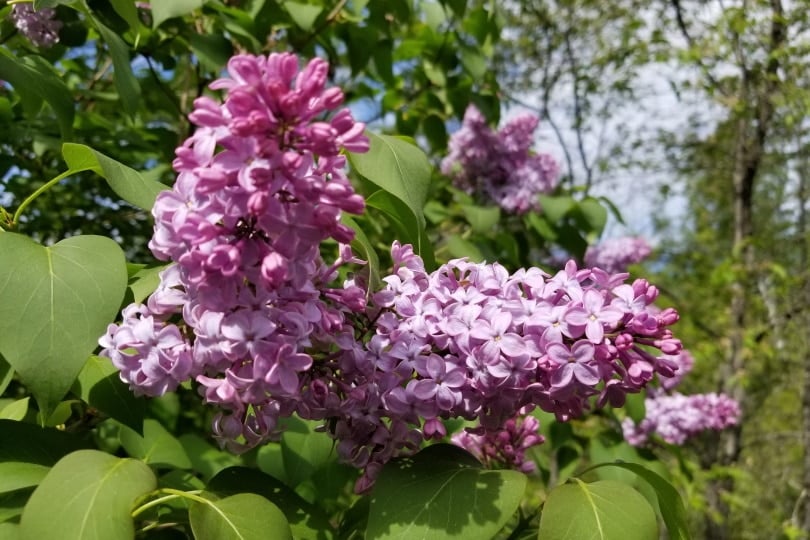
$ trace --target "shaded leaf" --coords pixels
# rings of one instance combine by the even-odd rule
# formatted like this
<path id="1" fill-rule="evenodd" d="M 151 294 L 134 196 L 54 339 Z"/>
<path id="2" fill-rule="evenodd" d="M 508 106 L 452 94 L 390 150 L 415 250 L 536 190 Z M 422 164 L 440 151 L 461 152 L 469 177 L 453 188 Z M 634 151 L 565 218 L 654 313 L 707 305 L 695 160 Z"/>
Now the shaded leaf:
<path id="1" fill-rule="evenodd" d="M 4 493 L 38 485 L 44 478 L 50 470 L 49 466 L 34 463 L 14 462 L 0 462 L 0 493 Z"/>
<path id="2" fill-rule="evenodd" d="M 120 379 L 120 372 L 112 364 L 109 359 L 95 356 L 91 356 L 85 364 L 74 386 L 74 392 L 89 405 L 140 433 L 143 429 L 143 421 L 145 410 L 145 399 L 136 397 Z"/>
<path id="3" fill-rule="evenodd" d="M 242 493 L 206 503 L 194 502 L 189 509 L 189 520 L 196 540 L 265 540 L 269 537 L 280 540 L 292 538 L 289 525 L 283 513 L 273 504 L 263 497 L 252 493 Z"/>
<path id="4" fill-rule="evenodd" d="M 130 59 L 129 46 L 113 31 L 107 27 L 96 18 L 91 16 L 90 18 L 104 41 L 107 45 L 112 59 L 114 72 L 114 83 L 123 108 L 130 116 L 134 116 L 138 110 L 141 92 L 139 83 L 133 72 Z"/>
<path id="5" fill-rule="evenodd" d="M 171 18 L 183 16 L 199 8 L 204 4 L 204 0 L 173 0 L 169 1 L 163 0 L 152 0 L 150 3 L 151 5 L 153 28 L 157 28 L 165 21 Z"/>
<path id="6" fill-rule="evenodd" d="M 55 71 L 52 65 L 44 59 L 38 56 L 32 56 L 17 57 L 4 48 L 0 48 L 0 79 L 7 81 L 11 84 L 24 100 L 31 94 L 48 103 L 56 115 L 63 139 L 68 139 L 72 138 L 72 128 L 75 111 L 72 93 Z"/>
<path id="7" fill-rule="evenodd" d="M 6 262 L 0 266 L 0 352 L 14 368 L 36 398 L 43 416 L 47 416 L 69 389 L 88 357 L 97 346 L 98 340 L 118 311 L 126 289 L 126 265 L 120 247 L 111 239 L 95 236 L 78 236 L 69 238 L 49 247 L 41 246 L 25 236 L 3 232 L 0 236 L 0 250 Z"/>
<path id="8" fill-rule="evenodd" d="M 5 391 L 13 379 L 14 375 L 14 371 L 10 364 L 0 354 L 0 395 L 2 395 Z"/>
<path id="9" fill-rule="evenodd" d="M 192 464 L 181 443 L 157 421 L 153 419 L 145 419 L 143 423 L 143 437 L 130 428 L 122 425 L 119 437 L 122 445 L 130 456 L 143 460 L 147 464 L 157 467 L 169 467 L 183 469 L 190 469 Z"/>
<path id="10" fill-rule="evenodd" d="M 526 477 L 519 472 L 507 470 L 485 470 L 471 455 L 456 446 L 440 444 L 428 447 L 411 458 L 399 459 L 388 463 L 383 469 L 372 492 L 366 537 L 370 539 L 389 538 L 424 538 L 439 539 L 443 538 L 490 539 L 502 528 L 519 506 L 526 484 Z"/>
<path id="11" fill-rule="evenodd" d="M 128 287 L 132 294 L 131 302 L 141 303 L 156 290 L 160 282 L 160 272 L 167 268 L 170 264 L 162 264 L 160 265 L 145 267 L 138 270 L 129 278 Z"/>
<path id="12" fill-rule="evenodd" d="M 597 540 L 658 540 L 658 528 L 655 513 L 643 496 L 631 487 L 621 483 L 612 481 L 601 481 L 588 484 L 575 478 L 575 483 L 558 486 L 550 492 L 544 505 L 541 517 L 538 538 L 560 540 L 579 540 L 586 538 Z"/>
<path id="13" fill-rule="evenodd" d="M 295 492 L 279 480 L 254 469 L 243 467 L 232 467 L 219 472 L 209 483 L 205 490 L 223 497 L 239 493 L 252 493 L 260 495 L 275 504 L 283 513 L 289 523 L 293 536 L 298 539 L 307 540 L 321 540 L 332 538 L 332 529 L 327 517 L 321 509 L 304 500 Z"/>
<path id="14" fill-rule="evenodd" d="M 212 478 L 222 470 L 228 467 L 238 466 L 242 464 L 241 458 L 227 451 L 220 450 L 198 435 L 191 433 L 181 435 L 178 439 L 184 450 L 191 462 L 193 470 L 199 472 L 206 479 Z"/>
<path id="15" fill-rule="evenodd" d="M 120 458 L 94 450 L 81 450 L 65 457 L 57 463 L 34 492 L 25 507 L 21 521 L 21 531 L 26 538 L 58 538 L 62 540 L 105 540 L 130 539 L 134 537 L 134 526 L 130 513 L 135 499 L 156 488 L 156 479 L 150 468 L 140 461 Z"/>

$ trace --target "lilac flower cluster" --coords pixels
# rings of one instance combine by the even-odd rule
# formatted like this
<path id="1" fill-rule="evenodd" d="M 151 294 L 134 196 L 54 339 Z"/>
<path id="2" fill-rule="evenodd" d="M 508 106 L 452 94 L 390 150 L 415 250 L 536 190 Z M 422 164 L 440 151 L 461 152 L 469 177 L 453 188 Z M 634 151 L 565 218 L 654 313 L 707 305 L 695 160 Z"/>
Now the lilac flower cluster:
<path id="1" fill-rule="evenodd" d="M 679 354 L 670 356 L 666 359 L 679 367 L 672 377 L 659 376 L 660 389 L 649 387 L 645 400 L 646 416 L 638 425 L 631 418 L 625 418 L 622 424 L 622 428 L 625 439 L 634 446 L 642 446 L 648 443 L 651 437 L 656 435 L 668 443 L 681 445 L 689 438 L 707 430 L 721 430 L 737 424 L 740 417 L 739 403 L 724 394 L 705 394 L 685 395 L 673 391 L 681 382 L 684 376 L 692 370 L 694 363 L 694 358 L 688 350 L 682 350 Z"/>
<path id="2" fill-rule="evenodd" d="M 484 117 L 475 106 L 470 105 L 465 114 L 461 128 L 449 140 L 449 153 L 441 163 L 441 172 L 451 178 L 456 186 L 468 193 L 480 195 L 502 207 L 507 212 L 521 214 L 531 210 L 540 210 L 538 195 L 552 191 L 557 184 L 559 169 L 557 162 L 548 154 L 531 155 L 530 151 L 533 141 L 533 134 L 538 124 L 538 119 L 530 115 L 524 115 L 514 118 L 496 132 L 488 126 Z"/>
<path id="3" fill-rule="evenodd" d="M 368 490 L 385 462 L 395 456 L 416 450 L 425 439 L 445 437 L 444 419 L 460 417 L 480 424 L 473 432 L 488 439 L 508 437 L 513 447 L 508 456 L 514 465 L 523 460 L 521 451 L 538 442 L 532 422 L 514 416 L 538 406 L 564 420 L 607 402 L 621 406 L 627 392 L 637 392 L 657 374 L 671 378 L 678 366 L 668 358 L 682 349 L 668 327 L 678 319 L 677 312 L 653 307 L 658 291 L 643 279 L 625 285 L 627 275 L 579 268 L 572 262 L 553 277 L 535 268 L 510 274 L 501 265 L 454 260 L 429 274 L 410 246 L 392 246 L 393 273 L 384 278 L 385 287 L 369 296 L 361 277 L 337 283 L 338 271 L 342 265 L 362 263 L 347 246 L 354 233 L 340 222 L 341 212 L 362 213 L 365 204 L 346 178 L 342 150 L 361 152 L 369 147 L 362 128 L 342 105 L 342 91 L 326 87 L 327 64 L 313 59 L 302 71 L 292 54 L 272 54 L 268 57 L 237 55 L 228 64 L 229 77 L 214 81 L 212 88 L 227 91 L 224 103 L 199 97 L 189 118 L 198 129 L 178 150 L 173 164 L 178 176 L 173 190 L 160 193 L 154 206 L 155 230 L 149 245 L 157 258 L 173 262 L 161 274 L 161 284 L 145 303 L 126 307 L 120 325 L 111 325 L 99 342 L 135 393 L 156 396 L 175 389 L 182 381 L 194 380 L 204 401 L 219 408 L 212 430 L 223 446 L 239 452 L 278 436 L 278 418 L 293 415 L 324 422 L 342 460 L 364 471 L 355 489 Z M 337 259 L 328 264 L 321 258 L 321 244 L 328 239 L 338 244 Z"/>
<path id="4" fill-rule="evenodd" d="M 369 339 L 350 343 L 329 371 L 336 376 L 330 381 L 313 381 L 303 396 L 306 418 L 334 418 L 339 455 L 365 472 L 357 487 L 362 490 L 370 486 L 382 465 L 393 456 L 416 449 L 423 439 L 446 436 L 442 419 L 458 417 L 479 422 L 474 432 L 490 439 L 521 411 L 541 407 L 563 421 L 608 402 L 621 407 L 628 392 L 637 392 L 659 374 L 670 377 L 678 367 L 664 357 L 678 353 L 682 346 L 667 327 L 679 319 L 674 309 L 660 311 L 652 305 L 659 291 L 644 280 L 625 285 L 626 274 L 611 275 L 597 269 L 577 269 L 573 261 L 553 277 L 536 268 L 510 274 L 499 264 L 476 264 L 463 259 L 451 261 L 429 275 L 410 247 L 395 244 L 392 251 L 395 273 L 385 278 L 386 288 L 375 294 L 367 316 L 373 322 Z"/>
<path id="5" fill-rule="evenodd" d="M 651 253 L 651 247 L 643 237 L 622 237 L 607 240 L 597 245 L 589 247 L 585 254 L 584 261 L 587 266 L 601 268 L 608 272 L 625 272 L 629 265 L 641 262 Z"/>
<path id="6" fill-rule="evenodd" d="M 215 434 L 234 451 L 253 446 L 273 436 L 279 415 L 293 414 L 302 392 L 303 374 L 314 366 L 310 348 L 328 349 L 338 336 L 354 331 L 345 324 L 343 310 L 364 310 L 366 292 L 357 286 L 331 287 L 340 265 L 356 261 L 346 245 L 353 237 L 353 231 L 340 222 L 341 211 L 357 213 L 364 211 L 364 199 L 355 193 L 345 174 L 342 149 L 360 152 L 369 148 L 363 124 L 355 122 L 347 108 L 339 109 L 344 96 L 339 88 L 326 88 L 328 64 L 320 59 L 311 60 L 301 72 L 293 54 L 273 54 L 268 57 L 237 55 L 228 62 L 229 77 L 212 82 L 211 88 L 228 91 L 223 104 L 205 96 L 197 99 L 190 119 L 198 129 L 177 151 L 174 167 L 178 174 L 174 189 L 160 193 L 153 209 L 155 228 L 150 247 L 157 258 L 175 262 L 161 274 L 161 285 L 145 304 L 127 307 L 122 325 L 111 325 L 99 343 L 135 393 L 155 396 L 174 389 L 184 380 L 195 378 L 206 401 L 222 408 L 214 424 Z M 320 258 L 320 243 L 330 238 L 342 245 L 338 259 L 329 265 Z M 334 110 L 330 121 L 322 117 Z"/>
<path id="7" fill-rule="evenodd" d="M 522 411 L 518 415 L 506 421 L 502 429 L 477 433 L 464 430 L 452 436 L 452 442 L 468 451 L 489 468 L 505 468 L 517 470 L 527 473 L 537 472 L 536 462 L 526 458 L 526 452 L 529 448 L 543 443 L 545 438 L 537 433 L 540 427 L 540 422 L 535 417 L 527 415 Z"/>
<path id="8" fill-rule="evenodd" d="M 632 419 L 626 418 L 622 425 L 625 439 L 634 446 L 643 446 L 649 442 L 650 437 L 656 435 L 669 444 L 682 445 L 688 438 L 708 430 L 721 430 L 737 424 L 740 418 L 739 404 L 731 398 L 723 394 L 710 393 L 706 394 L 684 395 L 676 392 L 669 395 L 663 394 L 645 398 L 646 416 L 637 426 Z"/>
<path id="9" fill-rule="evenodd" d="M 62 22 L 55 19 L 55 10 L 51 8 L 43 8 L 35 11 L 31 3 L 26 2 L 13 5 L 10 16 L 17 30 L 37 47 L 47 48 L 52 46 L 59 42 L 59 37 L 58 33 L 62 26 Z"/>

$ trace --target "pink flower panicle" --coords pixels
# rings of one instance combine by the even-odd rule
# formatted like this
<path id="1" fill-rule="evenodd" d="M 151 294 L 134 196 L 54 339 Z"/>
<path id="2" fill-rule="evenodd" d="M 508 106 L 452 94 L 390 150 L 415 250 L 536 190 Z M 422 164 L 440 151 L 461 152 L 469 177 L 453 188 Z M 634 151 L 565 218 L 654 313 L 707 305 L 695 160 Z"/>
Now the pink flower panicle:
<path id="1" fill-rule="evenodd" d="M 292 54 L 272 54 L 268 57 L 240 55 L 229 60 L 228 76 L 210 85 L 227 93 L 222 104 L 209 97 L 198 98 L 190 118 L 198 129 L 177 151 L 174 167 L 178 174 L 174 189 L 160 193 L 154 206 L 155 228 L 150 247 L 157 258 L 173 262 L 161 275 L 161 285 L 144 306 L 129 306 L 120 325 L 111 325 L 100 341 L 105 353 L 121 371 L 121 377 L 137 393 L 156 397 L 190 378 L 196 379 L 205 400 L 222 409 L 214 424 L 215 435 L 232 450 L 246 449 L 274 437 L 278 416 L 292 414 L 298 406 L 316 352 L 352 335 L 343 311 L 365 307 L 363 288 L 354 285 L 332 288 L 340 265 L 357 262 L 346 245 L 353 237 L 353 231 L 340 222 L 341 212 L 361 213 L 365 202 L 353 189 L 345 173 L 344 149 L 359 152 L 369 148 L 362 123 L 355 122 L 347 108 L 340 108 L 344 96 L 338 88 L 326 88 L 328 64 L 316 58 L 299 71 L 298 59 Z M 320 258 L 320 243 L 330 238 L 342 245 L 338 259 L 329 265 Z"/>
<path id="2" fill-rule="evenodd" d="M 637 426 L 631 418 L 626 418 L 622 424 L 625 439 L 634 446 L 645 446 L 654 435 L 670 444 L 681 445 L 689 438 L 710 430 L 719 431 L 738 424 L 741 412 L 737 402 L 724 394 L 714 393 L 687 395 L 674 392 L 670 394 L 653 394 L 645 399 L 646 416 Z"/>
<path id="3" fill-rule="evenodd" d="M 263 57 L 238 55 L 228 63 L 228 76 L 211 84 L 226 94 L 222 104 L 209 97 L 198 98 L 190 118 L 198 129 L 177 151 L 174 166 L 178 174 L 174 188 L 159 195 L 154 206 L 155 228 L 150 247 L 157 258 L 172 262 L 161 274 L 161 285 L 143 304 L 126 307 L 121 324 L 111 325 L 99 344 L 136 393 L 157 397 L 184 381 L 194 379 L 205 402 L 219 409 L 212 428 L 221 445 L 239 452 L 277 437 L 279 418 L 294 415 L 324 422 L 342 460 L 364 471 L 355 488 L 367 492 L 384 464 L 393 457 L 416 451 L 425 440 L 446 437 L 444 419 L 461 418 L 479 423 L 471 433 L 502 442 L 496 460 L 526 469 L 522 451 L 538 442 L 534 421 L 515 419 L 538 406 L 564 420 L 606 403 L 621 405 L 627 392 L 638 392 L 657 374 L 672 378 L 678 367 L 664 356 L 679 354 L 681 345 L 668 328 L 679 318 L 674 310 L 654 308 L 658 290 L 643 279 L 624 284 L 627 275 L 577 267 L 572 261 L 553 277 L 536 268 L 510 273 L 498 264 L 476 264 L 459 258 L 428 274 L 410 245 L 393 244 L 393 273 L 383 279 L 385 286 L 370 296 L 361 278 L 337 282 L 340 267 L 360 263 L 348 246 L 354 232 L 340 222 L 341 212 L 362 213 L 365 204 L 346 178 L 343 150 L 359 152 L 369 148 L 362 127 L 342 105 L 342 91 L 326 87 L 327 64 L 313 59 L 302 70 L 291 53 Z M 510 151 L 524 152 L 532 125 L 518 122 L 503 137 Z M 321 259 L 321 243 L 328 239 L 339 246 L 335 261 Z"/>
<path id="4" fill-rule="evenodd" d="M 584 259 L 586 265 L 592 267 L 598 267 L 610 273 L 626 272 L 629 265 L 639 263 L 651 254 L 651 247 L 643 237 L 622 237 L 606 240 L 601 243 L 587 249 Z"/>
<path id="5" fill-rule="evenodd" d="M 508 212 L 520 214 L 533 210 L 539 210 L 538 195 L 552 191 L 558 182 L 559 168 L 555 160 L 549 154 L 531 154 L 530 149 L 539 119 L 530 115 L 524 115 L 514 118 L 498 131 L 493 131 L 475 106 L 470 105 L 465 114 L 461 128 L 451 136 L 449 143 L 449 153 L 441 163 L 441 172 L 451 178 L 456 186 L 470 194 L 477 194 L 498 205 Z"/>
<path id="6" fill-rule="evenodd" d="M 56 14 L 55 10 L 51 8 L 46 8 L 34 10 L 32 3 L 25 2 L 13 5 L 10 16 L 12 21 L 19 32 L 23 35 L 33 44 L 38 47 L 45 48 L 51 47 L 60 41 L 58 33 L 62 26 L 62 22 L 53 18 Z"/>

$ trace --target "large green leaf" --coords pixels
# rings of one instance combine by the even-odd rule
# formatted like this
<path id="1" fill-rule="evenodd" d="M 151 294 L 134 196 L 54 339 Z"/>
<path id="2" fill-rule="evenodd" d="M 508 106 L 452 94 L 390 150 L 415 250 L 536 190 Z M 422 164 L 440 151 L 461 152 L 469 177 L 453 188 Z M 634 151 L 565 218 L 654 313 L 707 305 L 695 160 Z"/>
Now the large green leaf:
<path id="1" fill-rule="evenodd" d="M 403 202 L 413 215 L 420 230 L 425 228 L 423 209 L 427 196 L 431 175 L 431 166 L 424 152 L 416 146 L 400 138 L 384 135 L 377 135 L 367 131 L 370 142 L 370 150 L 365 153 L 350 153 L 349 158 L 351 165 L 357 173 Z M 414 235 L 418 235 L 418 231 L 414 231 Z"/>
<path id="2" fill-rule="evenodd" d="M 67 456 L 58 462 L 34 492 L 25 507 L 21 520 L 21 531 L 25 538 L 58 538 L 62 540 L 127 540 L 134 538 L 134 526 L 130 513 L 136 498 L 156 488 L 156 479 L 150 468 L 142 462 L 131 459 L 122 459 L 96 450 L 81 450 Z"/>
<path id="3" fill-rule="evenodd" d="M 14 371 L 10 364 L 5 360 L 0 353 L 0 395 L 2 395 L 11 382 L 14 375 Z"/>
<path id="4" fill-rule="evenodd" d="M 294 538 L 304 540 L 323 540 L 332 538 L 332 529 L 327 517 L 321 509 L 308 502 L 279 480 L 254 469 L 243 467 L 232 467 L 221 471 L 209 482 L 206 491 L 224 497 L 240 493 L 252 493 L 260 495 L 275 504 L 283 513 L 288 521 Z"/>
<path id="5" fill-rule="evenodd" d="M 640 464 L 623 462 L 603 463 L 595 466 L 589 470 L 605 467 L 616 467 L 633 472 L 650 485 L 654 490 L 658 499 L 659 511 L 666 525 L 670 540 L 689 540 L 690 536 L 687 524 L 687 514 L 682 500 L 677 490 L 665 479 L 658 474 Z"/>
<path id="6" fill-rule="evenodd" d="M 150 3 L 152 12 L 153 28 L 160 26 L 164 21 L 174 17 L 183 16 L 199 8 L 204 4 L 204 0 L 152 0 Z"/>
<path id="7" fill-rule="evenodd" d="M 579 540 L 583 539 L 604 540 L 655 540 L 659 539 L 657 520 L 653 509 L 642 495 L 628 485 L 612 481 L 600 481 L 589 484 L 576 479 L 574 483 L 559 486 L 550 492 L 542 510 L 538 539 L 543 540 Z"/>
<path id="8" fill-rule="evenodd" d="M 166 186 L 156 181 L 146 179 L 135 170 L 84 145 L 71 143 L 67 143 L 62 146 L 63 156 L 71 172 L 78 172 L 90 170 L 101 176 L 105 179 L 116 194 L 126 201 L 136 206 L 147 210 L 151 209 L 158 193 L 166 189 Z"/>
<path id="9" fill-rule="evenodd" d="M 55 71 L 52 65 L 44 59 L 38 56 L 17 57 L 4 48 L 0 48 L 0 78 L 9 82 L 25 102 L 30 102 L 30 96 L 35 96 L 40 100 L 45 100 L 55 112 L 63 139 L 70 139 L 72 135 L 72 128 L 75 111 L 72 93 Z"/>
<path id="10" fill-rule="evenodd" d="M 91 406 L 138 432 L 142 432 L 145 409 L 145 399 L 136 397 L 120 379 L 120 373 L 112 364 L 109 359 L 91 356 L 87 361 L 79 374 L 73 389 L 75 393 Z"/>
<path id="11" fill-rule="evenodd" d="M 293 538 L 285 516 L 275 505 L 263 497 L 252 493 L 241 493 L 219 500 L 193 503 L 189 509 L 190 524 L 196 540 L 265 540 L 269 538 L 281 540 Z"/>
<path id="12" fill-rule="evenodd" d="M 337 459 L 334 441 L 320 432 L 316 432 L 314 428 L 322 423 L 312 421 L 308 422 L 292 417 L 284 421 L 281 449 L 288 485 L 295 486 L 308 479 L 321 467 L 327 463 Z"/>
<path id="13" fill-rule="evenodd" d="M 107 238 L 95 236 L 78 236 L 69 238 L 49 247 L 41 246 L 27 237 L 12 233 L 1 233 L 0 250 L 4 259 L 0 269 L 0 351 L 35 397 L 45 418 L 69 389 L 88 357 L 98 345 L 97 341 L 118 311 L 126 289 L 127 274 L 123 253 L 115 242 Z"/>
<path id="14" fill-rule="evenodd" d="M 121 443 L 129 455 L 142 460 L 146 463 L 158 467 L 167 467 L 183 469 L 190 469 L 192 464 L 181 443 L 157 421 L 153 419 L 145 419 L 143 425 L 143 437 L 123 424 L 120 429 L 120 437 Z"/>
<path id="15" fill-rule="evenodd" d="M 518 508 L 526 487 L 526 477 L 519 472 L 507 470 L 497 471 L 482 469 L 480 463 L 460 448 L 450 445 L 433 445 L 410 458 L 394 460 L 385 466 L 373 490 L 366 534 L 368 539 L 461 538 L 467 540 L 492 538 L 504 525 Z"/>

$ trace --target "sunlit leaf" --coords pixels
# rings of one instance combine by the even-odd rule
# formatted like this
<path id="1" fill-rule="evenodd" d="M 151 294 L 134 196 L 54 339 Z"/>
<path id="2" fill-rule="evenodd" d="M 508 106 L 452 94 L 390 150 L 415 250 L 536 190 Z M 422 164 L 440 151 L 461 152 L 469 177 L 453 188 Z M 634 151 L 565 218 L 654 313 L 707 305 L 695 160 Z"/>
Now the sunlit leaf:
<path id="1" fill-rule="evenodd" d="M 169 467 L 183 469 L 190 469 L 192 465 L 181 443 L 157 421 L 152 419 L 145 419 L 143 425 L 143 436 L 125 426 L 121 425 L 120 437 L 121 443 L 129 455 L 142 460 L 146 463 L 158 467 Z"/>
<path id="2" fill-rule="evenodd" d="M 25 236 L 3 232 L 0 236 L 0 251 L 4 257 L 4 264 L 0 265 L 0 351 L 30 389 L 46 417 L 66 393 L 118 310 L 126 289 L 126 268 L 123 253 L 115 242 L 107 238 L 95 236 L 78 236 L 69 238 L 49 247 L 41 246 Z"/>
<path id="3" fill-rule="evenodd" d="M 242 493 L 205 503 L 195 502 L 190 506 L 189 513 L 190 524 L 196 540 L 265 540 L 269 538 L 281 540 L 292 539 L 290 528 L 284 515 L 275 505 L 263 497 L 252 493 Z"/>
<path id="4" fill-rule="evenodd" d="M 68 455 L 57 463 L 34 492 L 25 507 L 21 521 L 21 530 L 25 538 L 58 538 L 62 540 L 124 540 L 134 538 L 134 525 L 130 514 L 135 499 L 156 488 L 156 479 L 150 468 L 142 462 L 131 459 L 122 459 L 96 450 L 82 450 Z"/>
<path id="5" fill-rule="evenodd" d="M 658 526 L 654 511 L 641 494 L 628 485 L 612 481 L 601 481 L 588 484 L 576 479 L 574 483 L 558 486 L 550 492 L 543 507 L 538 536 L 540 540 L 550 539 L 557 540 L 580 540 L 584 538 L 596 540 L 658 540 Z"/>
<path id="6" fill-rule="evenodd" d="M 153 0 L 150 2 L 152 15 L 153 28 L 157 28 L 165 21 L 171 18 L 183 16 L 199 8 L 204 4 L 204 0 L 173 0 L 169 1 L 163 0 Z"/>

